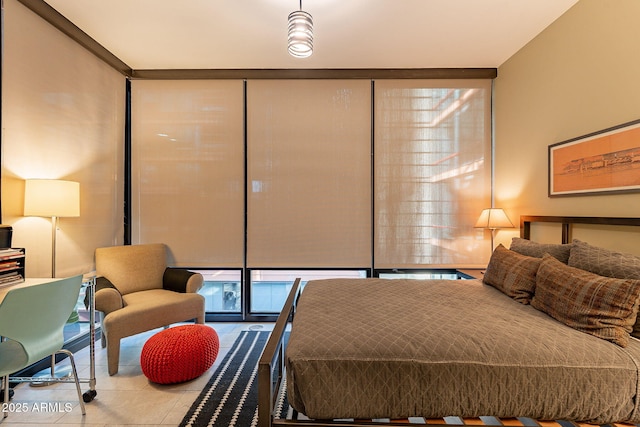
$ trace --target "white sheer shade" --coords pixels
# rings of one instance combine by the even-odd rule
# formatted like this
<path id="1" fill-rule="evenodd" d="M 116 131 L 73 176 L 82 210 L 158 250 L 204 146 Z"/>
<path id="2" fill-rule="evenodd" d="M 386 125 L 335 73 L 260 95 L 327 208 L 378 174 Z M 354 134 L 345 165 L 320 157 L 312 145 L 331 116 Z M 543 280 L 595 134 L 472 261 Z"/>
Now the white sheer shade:
<path id="1" fill-rule="evenodd" d="M 240 80 L 132 81 L 132 217 L 132 243 L 164 242 L 171 250 L 175 265 L 193 267 L 242 267 L 244 255 L 244 164 L 243 84 Z"/>
<path id="2" fill-rule="evenodd" d="M 490 200 L 490 81 L 385 80 L 373 82 L 366 80 L 260 80 L 238 81 L 195 80 L 191 81 L 134 81 L 132 97 L 133 229 L 134 243 L 161 241 L 169 244 L 177 264 L 191 267 L 304 268 L 417 268 L 482 264 L 486 240 L 474 227 L 478 213 Z"/>
<path id="3" fill-rule="evenodd" d="M 490 81 L 383 80 L 375 83 L 375 123 L 374 250 L 376 268 L 420 268 L 438 266 L 469 265 L 482 263 L 484 240 L 473 228 L 478 213 L 490 200 Z"/>
<path id="4" fill-rule="evenodd" d="M 59 276 L 68 276 L 94 270 L 94 248 L 121 243 L 123 234 L 124 164 L 125 92 L 125 77 L 16 0 L 3 2 L 2 131 L 2 198 L 3 222 L 14 227 L 14 247 L 25 247 L 28 260 L 25 265 L 27 277 L 46 277 L 50 275 L 49 248 L 42 240 L 52 225 L 37 218 L 24 218 L 24 214 L 45 216 L 78 217 L 64 222 L 58 233 L 57 270 Z M 24 205 L 25 180 L 37 179 L 47 180 L 60 177 L 80 184 L 82 194 L 79 202 L 63 203 L 61 208 L 42 210 L 29 201 Z M 57 190 L 48 190 L 32 200 L 41 203 L 60 194 Z"/>
<path id="5" fill-rule="evenodd" d="M 267 267 L 293 268 L 298 267 L 368 267 L 371 261 L 371 116 L 370 81 L 303 80 L 299 81 L 249 81 L 247 89 L 248 152 L 247 189 L 248 208 L 247 239 L 247 265 L 252 268 Z"/>

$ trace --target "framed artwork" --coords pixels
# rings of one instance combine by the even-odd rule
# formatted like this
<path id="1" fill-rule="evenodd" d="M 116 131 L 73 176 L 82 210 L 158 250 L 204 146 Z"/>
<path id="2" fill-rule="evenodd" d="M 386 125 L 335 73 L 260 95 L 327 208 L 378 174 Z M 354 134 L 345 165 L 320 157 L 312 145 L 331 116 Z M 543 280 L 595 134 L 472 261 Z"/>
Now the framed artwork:
<path id="1" fill-rule="evenodd" d="M 548 193 L 549 197 L 574 196 L 615 193 L 640 192 L 640 120 L 634 121 L 548 146 L 548 176 L 549 182 Z"/>

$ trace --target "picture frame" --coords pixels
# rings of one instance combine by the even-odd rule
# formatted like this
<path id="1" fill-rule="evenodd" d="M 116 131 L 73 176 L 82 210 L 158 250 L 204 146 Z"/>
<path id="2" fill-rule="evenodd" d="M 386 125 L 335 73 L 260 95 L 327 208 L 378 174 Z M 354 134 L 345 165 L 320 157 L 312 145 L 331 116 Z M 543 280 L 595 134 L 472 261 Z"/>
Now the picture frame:
<path id="1" fill-rule="evenodd" d="M 640 119 L 547 146 L 548 147 L 548 197 L 577 196 L 640 192 Z"/>

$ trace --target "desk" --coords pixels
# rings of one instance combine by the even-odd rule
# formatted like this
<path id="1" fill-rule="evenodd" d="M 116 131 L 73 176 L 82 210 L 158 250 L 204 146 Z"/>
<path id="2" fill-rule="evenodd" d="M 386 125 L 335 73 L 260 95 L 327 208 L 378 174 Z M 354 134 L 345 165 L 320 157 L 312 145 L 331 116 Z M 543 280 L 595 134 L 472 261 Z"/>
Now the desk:
<path id="1" fill-rule="evenodd" d="M 86 379 L 78 379 L 82 383 L 88 383 L 90 388 L 87 392 L 83 393 L 83 398 L 84 402 L 89 402 L 93 400 L 97 394 L 95 387 L 96 382 L 95 377 L 95 274 L 88 274 L 83 276 L 83 282 L 82 286 L 89 295 L 89 302 L 90 358 L 90 378 Z M 12 289 L 36 285 L 57 280 L 50 278 L 27 278 L 24 282 L 0 288 L 0 304 L 7 293 Z M 59 379 L 59 382 L 66 382 L 65 379 Z"/>
<path id="2" fill-rule="evenodd" d="M 0 287 L 0 304 L 4 298 L 6 294 L 9 290 L 14 289 L 35 285 L 55 280 L 50 278 L 27 278 L 23 282 L 11 285 Z"/>

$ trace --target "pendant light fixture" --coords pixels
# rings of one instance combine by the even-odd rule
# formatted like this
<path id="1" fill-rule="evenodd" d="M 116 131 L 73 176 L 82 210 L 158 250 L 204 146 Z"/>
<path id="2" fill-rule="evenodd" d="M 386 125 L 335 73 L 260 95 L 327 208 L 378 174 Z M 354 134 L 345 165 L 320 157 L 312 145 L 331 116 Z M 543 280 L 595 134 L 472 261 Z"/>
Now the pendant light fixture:
<path id="1" fill-rule="evenodd" d="M 288 19 L 288 50 L 291 55 L 297 58 L 305 58 L 311 56 L 313 52 L 313 20 L 310 14 L 302 10 L 302 0 L 300 0 L 300 9 L 289 14 Z"/>

